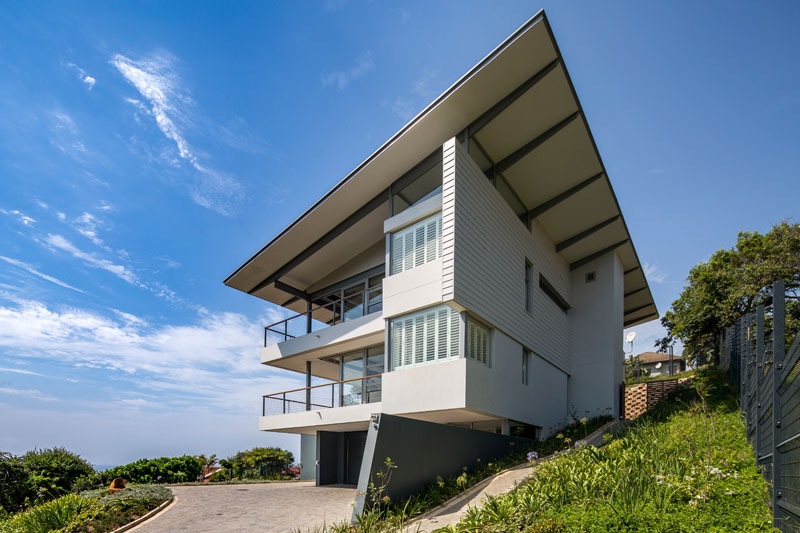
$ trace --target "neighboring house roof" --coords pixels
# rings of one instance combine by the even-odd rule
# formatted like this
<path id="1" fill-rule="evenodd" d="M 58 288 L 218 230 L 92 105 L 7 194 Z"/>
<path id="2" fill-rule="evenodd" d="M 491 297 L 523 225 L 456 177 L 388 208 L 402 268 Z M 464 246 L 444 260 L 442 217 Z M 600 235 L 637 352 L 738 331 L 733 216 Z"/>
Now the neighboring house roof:
<path id="1" fill-rule="evenodd" d="M 489 163 L 486 173 L 502 173 L 536 222 L 556 244 L 556 252 L 573 269 L 616 249 L 624 272 L 624 327 L 629 327 L 658 318 L 658 311 L 617 200 L 546 15 L 542 10 L 520 27 L 333 188 L 225 280 L 224 284 L 280 305 L 287 304 L 287 287 L 304 292 L 327 270 L 331 271 L 382 238 L 382 222 L 387 213 L 388 189 L 392 183 L 451 138 L 465 131 L 482 149 Z M 363 233 L 360 237 L 347 231 L 347 227 Z"/>
<path id="2" fill-rule="evenodd" d="M 661 353 L 653 352 L 645 352 L 638 355 L 638 359 L 641 363 L 645 364 L 649 363 L 668 362 L 670 358 L 670 355 Z M 682 356 L 678 355 L 673 355 L 673 362 L 682 361 Z"/>

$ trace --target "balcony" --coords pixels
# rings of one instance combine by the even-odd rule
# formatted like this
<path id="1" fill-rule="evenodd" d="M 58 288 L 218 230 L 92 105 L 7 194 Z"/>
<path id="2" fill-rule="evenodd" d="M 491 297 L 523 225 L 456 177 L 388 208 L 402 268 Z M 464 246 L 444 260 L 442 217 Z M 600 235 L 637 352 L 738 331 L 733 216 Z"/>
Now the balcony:
<path id="1" fill-rule="evenodd" d="M 368 376 L 295 389 L 262 396 L 262 416 L 296 413 L 300 412 L 381 402 L 382 391 L 382 374 L 374 374 Z"/>
<path id="2" fill-rule="evenodd" d="M 382 285 L 361 290 L 345 291 L 342 296 L 311 307 L 305 312 L 290 317 L 265 327 L 264 332 L 264 348 L 314 332 L 322 329 L 367 315 L 378 312 L 382 310 Z"/>

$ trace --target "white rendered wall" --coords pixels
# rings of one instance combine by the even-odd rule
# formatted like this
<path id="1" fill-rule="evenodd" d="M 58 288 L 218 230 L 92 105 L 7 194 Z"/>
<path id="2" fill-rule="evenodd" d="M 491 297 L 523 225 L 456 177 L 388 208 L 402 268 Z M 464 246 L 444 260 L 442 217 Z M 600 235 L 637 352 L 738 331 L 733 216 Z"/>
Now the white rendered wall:
<path id="1" fill-rule="evenodd" d="M 442 284 L 444 301 L 454 301 L 565 372 L 570 372 L 569 344 L 570 328 L 568 318 L 537 285 L 540 271 L 563 297 L 569 300 L 570 278 L 568 264 L 556 254 L 554 244 L 536 223 L 529 232 L 459 143 L 452 139 L 444 143 L 443 220 L 443 265 Z M 525 310 L 525 259 L 533 264 L 531 313 Z"/>
<path id="2" fill-rule="evenodd" d="M 542 427 L 542 436 L 546 437 L 552 429 L 562 426 L 567 414 L 567 375 L 535 354 L 530 355 L 528 372 L 529 384 L 525 385 L 522 381 L 522 345 L 498 330 L 492 332 L 490 367 L 485 366 L 472 360 L 467 360 L 467 408 L 504 418 Z"/>
<path id="3" fill-rule="evenodd" d="M 383 278 L 383 305 L 382 310 L 384 319 L 394 317 L 442 303 L 442 259 L 437 259 L 406 271 Z"/>
<path id="4" fill-rule="evenodd" d="M 572 332 L 571 341 L 572 371 L 569 381 L 569 409 L 579 417 L 606 414 L 619 415 L 619 386 L 623 378 L 623 366 L 620 362 L 623 356 L 623 269 L 616 253 L 609 253 L 572 272 L 571 308 L 569 312 Z M 595 272 L 595 281 L 586 283 L 586 275 L 590 272 Z"/>

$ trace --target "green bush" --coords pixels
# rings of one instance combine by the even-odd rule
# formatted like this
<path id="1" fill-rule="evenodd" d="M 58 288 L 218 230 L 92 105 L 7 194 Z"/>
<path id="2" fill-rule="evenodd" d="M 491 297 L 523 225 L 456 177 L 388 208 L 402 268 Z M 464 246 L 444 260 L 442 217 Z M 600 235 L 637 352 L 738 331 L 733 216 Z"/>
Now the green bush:
<path id="1" fill-rule="evenodd" d="M 229 481 L 231 477 L 229 472 L 226 468 L 222 468 L 216 472 L 209 478 L 209 482 L 213 483 L 216 482 L 220 482 Z"/>
<path id="2" fill-rule="evenodd" d="M 291 452 L 275 447 L 257 447 L 250 450 L 239 452 L 233 456 L 219 462 L 233 477 L 240 479 L 283 479 L 286 474 L 286 469 L 295 461 Z"/>
<path id="3" fill-rule="evenodd" d="M 36 493 L 29 470 L 24 465 L 19 458 L 4 452 L 0 452 L 0 518 L 6 513 L 15 513 L 21 510 L 25 506 L 27 501 L 29 501 L 35 497 Z"/>
<path id="4" fill-rule="evenodd" d="M 29 451 L 21 457 L 21 461 L 30 472 L 32 482 L 38 490 L 38 501 L 45 501 L 70 492 L 75 482 L 81 477 L 94 475 L 95 471 L 91 465 L 77 454 L 60 447 Z"/>
<path id="5" fill-rule="evenodd" d="M 87 499 L 77 495 L 69 494 L 53 500 L 43 503 L 14 516 L 0 527 L 0 533 L 47 533 L 68 528 L 81 514 L 91 510 L 95 503 L 93 499 Z"/>
<path id="6" fill-rule="evenodd" d="M 132 483 L 150 484 L 155 483 L 176 483 L 196 481 L 202 472 L 202 468 L 195 458 L 188 455 L 170 458 L 166 457 L 154 459 L 141 459 L 132 463 L 112 468 L 103 472 L 100 477 L 104 484 L 108 484 L 115 478 L 120 477 Z"/>

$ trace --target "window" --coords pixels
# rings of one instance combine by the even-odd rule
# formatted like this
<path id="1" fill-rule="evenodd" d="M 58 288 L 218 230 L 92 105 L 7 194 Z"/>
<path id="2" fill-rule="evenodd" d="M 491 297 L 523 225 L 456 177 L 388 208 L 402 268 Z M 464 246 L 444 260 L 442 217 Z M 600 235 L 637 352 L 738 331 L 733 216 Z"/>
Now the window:
<path id="1" fill-rule="evenodd" d="M 531 302 L 532 298 L 531 284 L 532 272 L 532 266 L 530 262 L 526 258 L 525 265 L 525 310 L 531 313 L 532 306 Z"/>
<path id="2" fill-rule="evenodd" d="M 466 356 L 485 365 L 489 366 L 489 329 L 481 324 L 469 318 L 467 324 Z"/>
<path id="3" fill-rule="evenodd" d="M 527 349 L 523 349 L 522 356 L 522 366 L 521 370 L 522 374 L 522 381 L 523 385 L 529 385 L 529 375 L 530 353 Z"/>
<path id="4" fill-rule="evenodd" d="M 411 181 L 404 180 L 405 176 L 401 180 L 406 183 L 396 189 L 392 197 L 392 214 L 397 215 L 412 205 L 416 204 L 441 191 L 443 182 L 443 162 L 441 150 L 437 150 L 420 163 L 406 175 Z"/>
<path id="5" fill-rule="evenodd" d="M 391 273 L 395 274 L 409 270 L 441 257 L 442 249 L 442 223 L 441 212 L 437 214 L 392 234 L 391 267 Z"/>
<path id="6" fill-rule="evenodd" d="M 458 312 L 447 306 L 439 306 L 430 309 L 396 318 L 391 321 L 391 357 L 393 369 L 419 365 L 457 357 L 459 350 L 460 317 Z"/>

